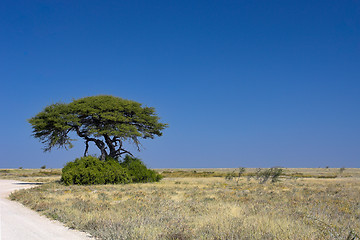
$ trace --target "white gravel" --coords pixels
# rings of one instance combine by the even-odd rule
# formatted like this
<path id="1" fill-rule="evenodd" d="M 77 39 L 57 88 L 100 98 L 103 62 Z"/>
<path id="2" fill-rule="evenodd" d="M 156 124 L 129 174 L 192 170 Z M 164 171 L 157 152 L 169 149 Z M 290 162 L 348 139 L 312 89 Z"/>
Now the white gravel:
<path id="1" fill-rule="evenodd" d="M 54 240 L 73 240 L 94 239 L 85 233 L 69 229 L 59 222 L 50 220 L 34 211 L 30 210 L 19 203 L 9 200 L 8 197 L 11 192 L 20 189 L 28 188 L 36 186 L 36 185 L 13 180 L 0 180 L 0 240 Z"/>

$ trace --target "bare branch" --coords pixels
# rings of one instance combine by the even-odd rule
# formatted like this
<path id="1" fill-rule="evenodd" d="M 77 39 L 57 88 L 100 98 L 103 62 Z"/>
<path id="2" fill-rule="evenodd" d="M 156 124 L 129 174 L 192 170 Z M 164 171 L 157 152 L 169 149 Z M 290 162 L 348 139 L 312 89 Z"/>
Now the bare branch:
<path id="1" fill-rule="evenodd" d="M 123 151 L 122 153 L 120 150 L 119 155 L 125 154 L 123 153 L 126 153 L 134 157 L 135 156 L 131 153 L 123 149 L 118 149 Z"/>

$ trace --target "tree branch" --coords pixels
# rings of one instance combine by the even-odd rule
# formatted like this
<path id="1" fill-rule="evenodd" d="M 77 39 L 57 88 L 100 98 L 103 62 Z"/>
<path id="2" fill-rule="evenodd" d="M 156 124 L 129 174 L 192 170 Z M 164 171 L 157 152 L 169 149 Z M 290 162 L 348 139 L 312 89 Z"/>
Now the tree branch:
<path id="1" fill-rule="evenodd" d="M 106 134 L 103 135 L 103 136 L 107 145 L 108 145 L 110 152 L 109 156 L 110 155 L 112 157 L 117 157 L 115 156 L 116 154 L 116 150 L 114 144 L 113 146 L 113 142 L 110 137 Z"/>
<path id="2" fill-rule="evenodd" d="M 135 156 L 131 153 L 125 150 L 124 149 L 119 149 L 119 155 L 121 155 L 125 153 L 126 153 L 134 157 Z M 122 150 L 123 152 L 120 151 Z"/>
<path id="3" fill-rule="evenodd" d="M 73 126 L 75 129 L 78 135 L 83 138 L 88 142 L 90 141 L 94 142 L 99 149 L 100 149 L 101 153 L 101 160 L 103 160 L 104 161 L 106 156 L 108 155 L 106 151 L 106 147 L 104 142 L 98 139 L 92 138 L 87 136 L 87 134 L 83 132 L 81 132 L 79 126 Z"/>

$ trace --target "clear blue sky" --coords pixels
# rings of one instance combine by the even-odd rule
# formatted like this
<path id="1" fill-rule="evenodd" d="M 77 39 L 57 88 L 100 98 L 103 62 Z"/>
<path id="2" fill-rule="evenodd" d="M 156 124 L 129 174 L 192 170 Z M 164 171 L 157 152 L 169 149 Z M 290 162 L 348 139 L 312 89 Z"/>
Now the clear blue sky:
<path id="1" fill-rule="evenodd" d="M 70 151 L 54 149 L 51 153 L 43 153 L 41 143 L 31 137 L 31 127 L 26 121 L 48 105 L 92 95 L 107 94 L 137 101 L 156 108 L 162 120 L 170 125 L 162 137 L 144 143 L 145 150 L 135 155 L 144 160 L 147 165 L 154 168 L 231 167 L 269 167 L 273 166 L 294 167 L 360 167 L 360 0 L 320 1 L 157 1 L 83 1 L 3 0 L 0 4 L 0 49 L 1 109 L 0 168 L 38 168 L 44 164 L 48 167 L 62 167 L 66 162 L 82 155 L 85 146 L 81 140 Z"/>

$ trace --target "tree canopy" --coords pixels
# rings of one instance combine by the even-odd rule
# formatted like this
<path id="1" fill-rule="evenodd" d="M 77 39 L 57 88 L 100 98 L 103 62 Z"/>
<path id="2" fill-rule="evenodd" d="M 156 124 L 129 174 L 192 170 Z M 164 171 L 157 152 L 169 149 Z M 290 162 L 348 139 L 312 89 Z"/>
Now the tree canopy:
<path id="1" fill-rule="evenodd" d="M 140 152 L 140 139 L 152 139 L 156 136 L 162 136 L 162 130 L 166 128 L 167 124 L 159 122 L 159 118 L 152 107 L 144 107 L 139 103 L 134 101 L 106 95 L 95 96 L 87 97 L 75 100 L 68 104 L 62 103 L 56 103 L 48 106 L 34 117 L 28 120 L 33 129 L 33 136 L 39 139 L 45 146 L 43 151 L 49 151 L 55 147 L 68 149 L 72 147 L 72 140 L 69 135 L 71 132 L 75 133 L 81 138 L 85 140 L 85 149 L 84 156 L 88 154 L 89 142 L 93 142 L 101 150 L 101 159 L 105 160 L 106 156 L 117 158 L 124 154 L 132 154 L 124 148 L 124 141 L 129 141 L 135 145 Z"/>

